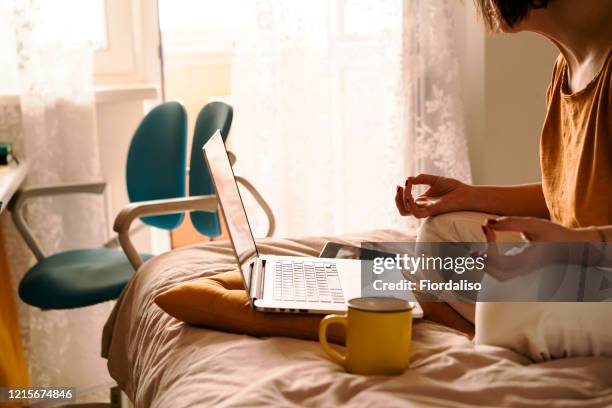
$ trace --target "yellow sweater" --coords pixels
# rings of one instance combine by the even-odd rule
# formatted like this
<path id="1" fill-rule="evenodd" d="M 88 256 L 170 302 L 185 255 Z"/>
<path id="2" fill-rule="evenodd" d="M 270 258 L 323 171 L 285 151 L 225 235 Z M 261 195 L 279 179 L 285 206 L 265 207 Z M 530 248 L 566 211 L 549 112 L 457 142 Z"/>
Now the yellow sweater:
<path id="1" fill-rule="evenodd" d="M 574 93 L 567 92 L 567 63 L 561 55 L 557 59 L 547 97 L 547 113 L 542 132 L 540 149 L 543 190 L 551 220 L 567 227 L 599 226 L 612 224 L 612 128 L 611 51 L 602 68 L 592 81 L 583 89 Z"/>

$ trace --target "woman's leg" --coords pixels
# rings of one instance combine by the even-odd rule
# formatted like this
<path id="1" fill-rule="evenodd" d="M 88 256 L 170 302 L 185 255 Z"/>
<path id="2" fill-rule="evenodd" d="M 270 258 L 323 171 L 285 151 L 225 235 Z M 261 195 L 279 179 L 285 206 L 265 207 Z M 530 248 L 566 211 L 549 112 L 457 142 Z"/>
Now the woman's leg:
<path id="1" fill-rule="evenodd" d="M 484 236 L 481 227 L 487 218 L 494 218 L 498 216 L 480 212 L 461 211 L 443 214 L 427 218 L 423 223 L 418 233 L 417 238 L 417 242 L 483 242 Z"/>
<path id="2" fill-rule="evenodd" d="M 438 302 L 423 305 L 426 318 L 467 332 L 456 319 L 448 316 L 455 310 L 467 320 L 475 324 L 475 343 L 499 346 L 515 350 L 538 361 L 562 357 L 612 355 L 612 337 L 610 329 L 610 302 L 481 302 L 477 304 L 464 302 L 449 302 L 450 310 L 446 304 Z M 417 242 L 482 242 L 485 238 L 480 227 L 486 218 L 496 217 L 490 214 L 473 212 L 455 212 L 428 218 L 423 224 L 417 236 Z M 517 242 L 522 241 L 519 233 L 497 233 L 498 242 Z M 586 273 L 612 276 L 612 270 L 595 267 L 590 267 Z M 561 265 L 558 273 L 564 272 Z"/>
<path id="3" fill-rule="evenodd" d="M 487 218 L 495 217 L 493 215 L 479 212 L 453 212 L 430 217 L 426 219 L 419 230 L 417 237 L 417 242 L 429 243 L 446 242 L 482 242 L 484 238 L 481 226 Z M 472 302 L 461 302 L 448 302 L 448 305 L 468 321 L 473 324 L 475 315 L 475 304 Z"/>
<path id="4" fill-rule="evenodd" d="M 525 355 L 537 362 L 556 358 L 590 356 L 612 356 L 611 307 L 609 301 L 595 302 L 558 302 L 542 300 L 538 302 L 477 302 L 475 321 L 475 343 L 509 348 Z M 577 281 L 581 267 L 572 265 L 553 265 L 533 272 L 536 273 L 548 270 L 551 278 L 556 278 L 556 274 L 564 274 L 564 284 L 569 284 L 573 289 L 581 286 Z M 597 278 L 608 272 L 598 267 L 589 267 L 583 272 L 588 276 Z M 527 287 L 527 282 L 518 286 Z M 612 277 L 612 270 L 608 273 Z"/>
<path id="5" fill-rule="evenodd" d="M 450 243 L 461 242 L 471 243 L 484 241 L 484 236 L 481 227 L 487 218 L 494 218 L 498 216 L 492 214 L 477 212 L 462 211 L 443 214 L 427 218 L 422 225 L 417 236 L 417 242 L 432 243 L 439 243 L 448 242 Z M 464 318 L 473 324 L 475 321 L 475 302 L 469 302 L 459 301 L 447 303 Z M 498 239 L 502 242 L 515 242 L 520 240 L 520 235 L 516 233 L 498 233 Z"/>

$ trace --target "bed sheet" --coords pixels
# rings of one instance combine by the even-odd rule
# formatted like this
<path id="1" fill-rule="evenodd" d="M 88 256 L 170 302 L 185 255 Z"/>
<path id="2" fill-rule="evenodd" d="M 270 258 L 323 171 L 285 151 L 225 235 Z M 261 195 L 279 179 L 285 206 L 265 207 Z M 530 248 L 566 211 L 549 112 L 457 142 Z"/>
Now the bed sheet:
<path id="1" fill-rule="evenodd" d="M 504 348 L 474 345 L 468 335 L 445 326 L 424 320 L 414 324 L 411 363 L 411 368 L 398 377 L 367 377 L 349 374 L 326 358 L 318 343 L 288 338 L 257 338 L 188 326 L 164 313 L 153 301 L 156 294 L 181 282 L 235 269 L 233 254 L 228 242 L 216 242 L 175 250 L 152 259 L 143 266 L 124 290 L 105 326 L 102 342 L 102 355 L 107 358 L 110 373 L 137 407 L 187 407 L 208 406 L 231 407 L 256 406 L 370 407 L 419 406 L 452 407 L 485 406 L 558 407 L 612 407 L 612 358 L 573 358 L 533 364 L 525 357 Z M 322 237 L 298 239 L 269 239 L 257 242 L 260 251 L 267 254 L 316 256 L 327 240 L 357 244 L 364 241 L 410 241 L 412 237 L 397 231 L 385 230 L 339 237 Z"/>

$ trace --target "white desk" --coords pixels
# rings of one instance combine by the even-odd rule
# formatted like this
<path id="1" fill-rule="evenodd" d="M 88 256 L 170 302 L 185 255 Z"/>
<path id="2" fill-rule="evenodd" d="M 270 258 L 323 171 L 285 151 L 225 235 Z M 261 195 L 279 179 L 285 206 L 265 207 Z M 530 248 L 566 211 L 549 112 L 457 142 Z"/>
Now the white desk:
<path id="1" fill-rule="evenodd" d="M 0 166 L 0 213 L 3 212 L 8 203 L 12 197 L 19 188 L 27 175 L 29 168 L 29 164 L 27 161 L 23 161 L 18 165 L 13 163 L 8 166 Z"/>

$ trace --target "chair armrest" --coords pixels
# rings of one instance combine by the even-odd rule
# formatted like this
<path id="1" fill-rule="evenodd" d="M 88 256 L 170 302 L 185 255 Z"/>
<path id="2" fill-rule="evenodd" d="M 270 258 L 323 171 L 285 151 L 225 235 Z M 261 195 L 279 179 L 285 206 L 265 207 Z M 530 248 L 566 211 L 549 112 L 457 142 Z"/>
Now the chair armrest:
<path id="1" fill-rule="evenodd" d="M 102 194 L 106 187 L 106 182 L 102 181 L 96 181 L 94 182 L 72 183 L 62 183 L 40 186 L 28 187 L 20 189 L 18 193 L 22 200 L 26 200 L 33 197 L 49 196 L 53 196 L 71 194 Z"/>
<path id="2" fill-rule="evenodd" d="M 26 201 L 32 198 L 50 196 L 73 194 L 102 194 L 106 188 L 106 183 L 102 181 L 95 182 L 73 183 L 61 183 L 43 186 L 27 187 L 19 190 L 9 204 L 12 218 L 16 228 L 38 261 L 42 260 L 45 256 L 40 246 L 34 237 L 25 220 L 22 213 L 22 208 Z"/>
<path id="3" fill-rule="evenodd" d="M 159 215 L 190 211 L 200 211 L 213 212 L 217 211 L 217 199 L 216 195 L 206 195 L 181 198 L 155 200 L 131 203 L 121 210 L 115 220 L 113 228 L 118 234 L 118 239 L 121 246 L 128 259 L 136 271 L 141 266 L 143 262 L 131 241 L 129 233 L 132 222 L 137 218 L 145 216 Z"/>
<path id="4" fill-rule="evenodd" d="M 264 211 L 268 219 L 269 225 L 266 237 L 271 237 L 275 230 L 275 218 L 271 208 L 261 195 L 255 188 L 252 184 L 242 177 L 238 176 L 235 176 L 236 181 L 241 184 L 250 192 L 261 207 Z"/>

